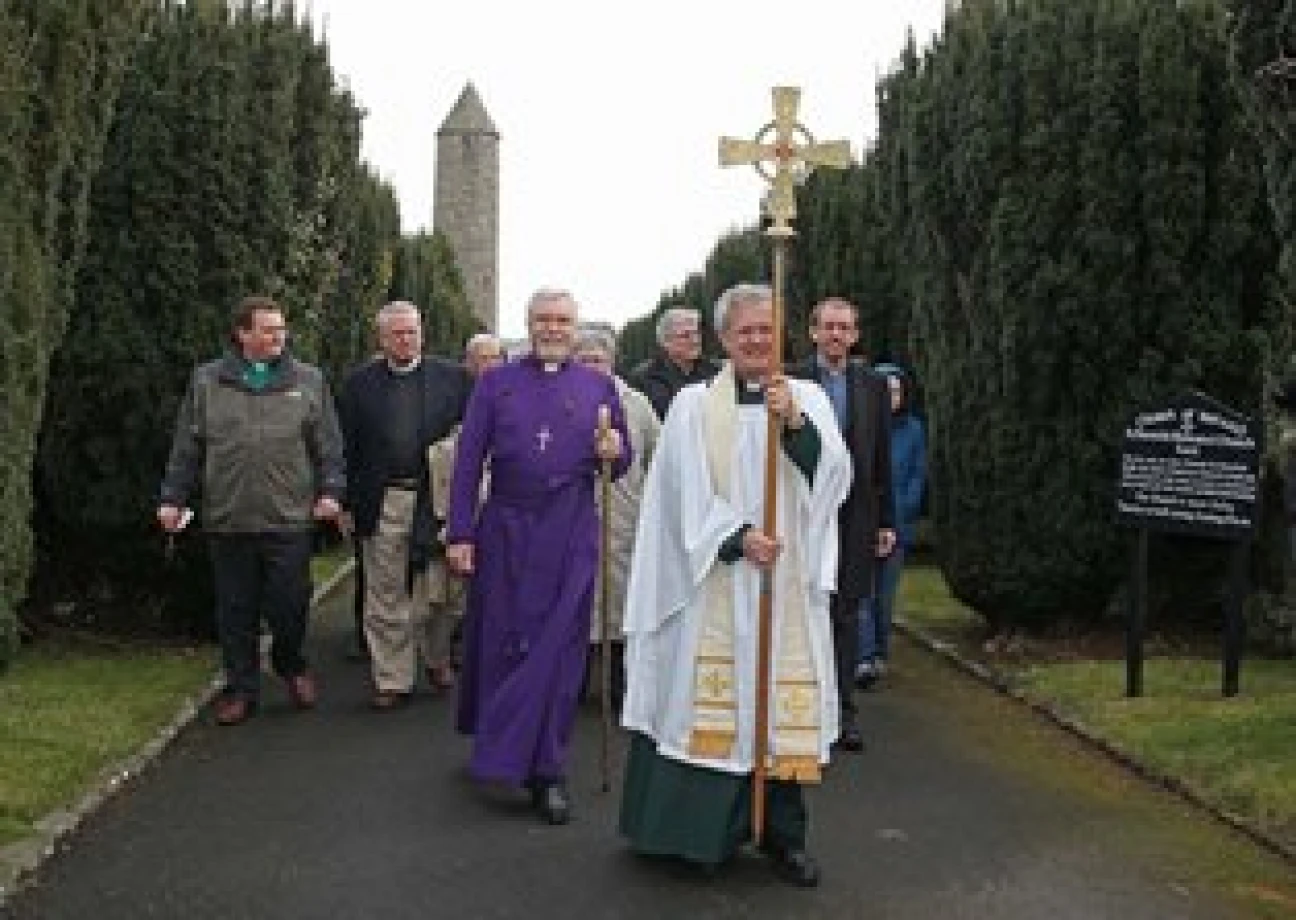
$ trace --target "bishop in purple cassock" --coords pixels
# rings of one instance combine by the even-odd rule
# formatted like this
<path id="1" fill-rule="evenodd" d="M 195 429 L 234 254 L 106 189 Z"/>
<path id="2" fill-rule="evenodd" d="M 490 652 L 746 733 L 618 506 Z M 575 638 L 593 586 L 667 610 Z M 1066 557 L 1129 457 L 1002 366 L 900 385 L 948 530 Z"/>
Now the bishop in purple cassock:
<path id="1" fill-rule="evenodd" d="M 474 388 L 460 435 L 449 504 L 446 537 L 450 566 L 471 574 L 464 625 L 464 666 L 459 687 L 458 730 L 475 737 L 469 772 L 478 779 L 528 786 L 537 809 L 551 823 L 565 823 L 571 809 L 565 785 L 566 763 L 584 670 L 600 545 L 600 527 L 595 499 L 601 461 L 595 445 L 600 406 L 607 406 L 618 438 L 613 477 L 622 475 L 630 462 L 629 443 L 622 409 L 611 378 L 570 360 L 576 332 L 576 304 L 565 292 L 540 291 L 527 309 L 533 354 L 485 373 Z M 488 459 L 491 477 L 488 497 L 479 509 L 479 482 Z"/>

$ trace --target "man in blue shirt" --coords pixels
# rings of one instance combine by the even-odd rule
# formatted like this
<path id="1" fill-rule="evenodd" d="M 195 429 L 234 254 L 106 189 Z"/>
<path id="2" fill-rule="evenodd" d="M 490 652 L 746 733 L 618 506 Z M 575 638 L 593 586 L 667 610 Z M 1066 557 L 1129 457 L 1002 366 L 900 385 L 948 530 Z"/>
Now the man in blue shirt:
<path id="1" fill-rule="evenodd" d="M 791 375 L 818 382 L 826 391 L 852 459 L 853 486 L 839 513 L 839 554 L 837 587 L 830 607 L 841 710 L 841 733 L 836 747 L 854 753 L 864 748 L 853 699 L 855 665 L 858 657 L 858 624 L 862 605 L 870 599 L 875 588 L 877 560 L 890 554 L 895 544 L 890 459 L 890 407 L 886 380 L 850 358 L 850 352 L 859 339 L 858 308 L 842 298 L 828 298 L 812 308 L 810 336 L 816 347 L 815 355 L 790 369 Z"/>

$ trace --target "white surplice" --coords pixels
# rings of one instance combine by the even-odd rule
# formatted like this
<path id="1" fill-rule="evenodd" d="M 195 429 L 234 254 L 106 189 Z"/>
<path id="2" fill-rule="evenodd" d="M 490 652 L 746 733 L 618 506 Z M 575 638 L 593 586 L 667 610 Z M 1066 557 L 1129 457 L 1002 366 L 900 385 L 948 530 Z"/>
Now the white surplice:
<path id="1" fill-rule="evenodd" d="M 752 771 L 760 572 L 745 560 L 725 564 L 717 557 L 724 541 L 745 524 L 759 528 L 763 519 L 766 413 L 764 404 L 737 404 L 729 365 L 712 382 L 684 387 L 671 404 L 645 486 L 629 581 L 625 622 L 627 686 L 622 725 L 653 738 L 661 755 L 689 764 L 741 775 Z M 770 754 L 776 759 L 796 744 L 823 765 L 840 728 L 829 606 L 837 571 L 837 513 L 850 487 L 851 465 L 830 404 L 822 389 L 811 381 L 789 380 L 793 395 L 820 437 L 821 452 L 810 484 L 779 445 L 777 521 L 784 552 L 775 568 L 772 630 L 775 671 L 793 644 L 811 688 L 801 699 L 813 701 L 810 746 L 776 734 L 779 708 L 775 675 L 770 678 Z M 699 753 L 697 737 L 703 668 L 718 642 L 728 646 L 733 743 L 722 752 Z M 714 630 L 717 609 L 723 610 L 723 633 Z M 713 459 L 727 457 L 728 469 L 712 469 Z"/>

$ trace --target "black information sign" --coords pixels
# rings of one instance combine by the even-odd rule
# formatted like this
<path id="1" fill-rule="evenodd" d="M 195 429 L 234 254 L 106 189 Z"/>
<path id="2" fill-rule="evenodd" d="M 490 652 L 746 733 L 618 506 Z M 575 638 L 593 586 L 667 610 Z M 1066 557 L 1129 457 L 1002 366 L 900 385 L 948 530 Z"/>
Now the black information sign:
<path id="1" fill-rule="evenodd" d="M 1200 394 L 1192 394 L 1163 406 L 1138 413 L 1124 431 L 1117 513 L 1123 521 L 1148 529 L 1235 540 L 1249 538 L 1255 528 L 1259 471 L 1260 436 L 1258 426 L 1246 417 Z"/>
<path id="2" fill-rule="evenodd" d="M 1127 696 L 1142 695 L 1143 634 L 1148 605 L 1149 531 L 1164 531 L 1229 541 L 1230 564 L 1225 607 L 1223 662 L 1223 694 L 1230 697 L 1239 693 L 1239 677 L 1245 625 L 1242 610 L 1246 595 L 1249 546 L 1258 517 L 1257 498 L 1259 475 L 1260 429 L 1252 420 L 1203 395 L 1195 393 L 1138 413 L 1124 430 L 1117 511 L 1121 520 L 1136 527 L 1132 550 L 1127 631 Z"/>

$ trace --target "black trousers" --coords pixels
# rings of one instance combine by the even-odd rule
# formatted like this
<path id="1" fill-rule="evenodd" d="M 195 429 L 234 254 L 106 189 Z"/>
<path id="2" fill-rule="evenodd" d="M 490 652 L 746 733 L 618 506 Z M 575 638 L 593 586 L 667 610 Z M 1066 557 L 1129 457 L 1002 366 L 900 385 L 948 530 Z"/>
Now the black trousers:
<path id="1" fill-rule="evenodd" d="M 854 678 L 858 655 L 859 633 L 859 609 L 863 598 L 833 594 L 830 603 L 830 612 L 834 657 L 837 671 L 840 712 L 843 724 L 856 713 L 854 698 Z"/>
<path id="2" fill-rule="evenodd" d="M 310 531 L 245 534 L 209 534 L 209 549 L 213 568 L 216 598 L 216 624 L 226 676 L 226 692 L 254 701 L 259 694 L 259 632 L 263 616 L 272 635 L 271 660 L 274 671 L 284 679 L 300 674 L 308 668 L 302 652 L 308 618 L 311 587 L 310 579 L 311 535 Z"/>

